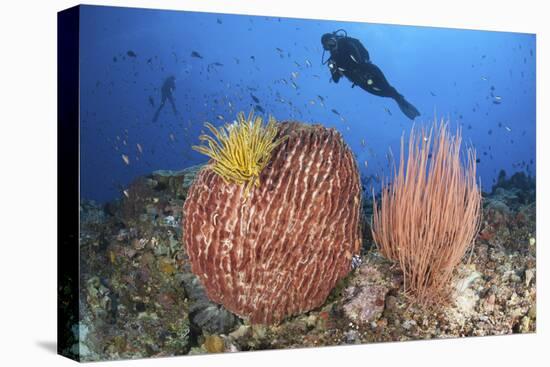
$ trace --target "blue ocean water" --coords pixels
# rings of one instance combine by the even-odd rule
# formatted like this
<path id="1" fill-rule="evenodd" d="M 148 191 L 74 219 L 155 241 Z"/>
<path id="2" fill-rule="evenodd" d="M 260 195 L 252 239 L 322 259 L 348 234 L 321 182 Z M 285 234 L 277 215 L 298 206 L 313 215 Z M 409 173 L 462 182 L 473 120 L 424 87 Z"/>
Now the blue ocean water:
<path id="1" fill-rule="evenodd" d="M 364 183 L 376 187 L 380 178 L 392 175 L 387 152 L 399 157 L 401 135 L 408 134 L 413 122 L 403 115 L 394 100 L 369 94 L 343 78 L 338 84 L 329 82 L 330 74 L 328 67 L 322 64 L 323 49 L 320 41 L 322 34 L 344 28 L 350 37 L 358 38 L 368 50 L 372 62 L 381 68 L 389 82 L 421 112 L 414 124 L 430 122 L 436 116 L 450 119 L 451 127 L 462 126 L 464 142 L 476 148 L 478 159 L 478 173 L 484 191 L 489 191 L 500 170 L 504 169 L 510 174 L 521 170 L 535 176 L 535 35 L 526 34 L 271 17 L 88 6 L 81 6 L 80 31 L 81 197 L 103 202 L 120 197 L 123 189 L 136 178 L 159 169 L 177 170 L 207 161 L 207 157 L 191 149 L 191 145 L 196 145 L 205 120 L 217 125 L 233 121 L 239 111 L 264 111 L 279 120 L 297 120 L 310 123 L 319 123 L 339 130 L 356 155 Z M 174 76 L 176 89 L 173 94 L 178 114 L 174 113 L 168 101 L 156 121 L 152 121 L 161 99 L 161 86 L 168 76 Z"/>

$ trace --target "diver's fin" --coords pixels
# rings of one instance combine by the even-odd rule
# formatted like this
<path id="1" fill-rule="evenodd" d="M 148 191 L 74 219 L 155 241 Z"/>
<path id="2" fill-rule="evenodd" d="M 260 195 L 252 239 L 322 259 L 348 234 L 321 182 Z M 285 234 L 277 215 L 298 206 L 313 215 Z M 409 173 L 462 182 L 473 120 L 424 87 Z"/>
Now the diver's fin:
<path id="1" fill-rule="evenodd" d="M 415 118 L 420 115 L 420 113 L 412 104 L 407 101 L 406 101 L 404 97 L 400 97 L 402 98 L 397 98 L 395 99 L 400 109 L 409 119 L 414 120 L 414 117 Z"/>

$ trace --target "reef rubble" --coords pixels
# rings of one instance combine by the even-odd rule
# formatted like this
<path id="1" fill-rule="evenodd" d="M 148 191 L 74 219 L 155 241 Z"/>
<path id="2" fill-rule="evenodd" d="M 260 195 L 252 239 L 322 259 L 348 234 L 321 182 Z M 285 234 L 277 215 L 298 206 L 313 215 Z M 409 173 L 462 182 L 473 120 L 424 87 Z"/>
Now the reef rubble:
<path id="1" fill-rule="evenodd" d="M 81 223 L 80 246 L 80 320 L 71 327 L 75 342 L 68 351 L 86 361 L 227 352 L 439 338 L 530 333 L 536 331 L 536 253 L 534 180 L 518 173 L 509 179 L 502 175 L 492 191 L 483 195 L 483 217 L 479 234 L 472 250 L 459 267 L 453 285 L 454 292 L 450 304 L 434 309 L 413 305 L 402 291 L 402 277 L 398 268 L 379 254 L 365 230 L 365 246 L 359 266 L 337 284 L 323 305 L 306 313 L 286 319 L 275 325 L 253 325 L 209 300 L 197 277 L 191 273 L 188 258 L 182 245 L 182 207 L 190 185 L 201 166 L 196 166 L 180 171 L 156 171 L 133 182 L 118 200 L 102 205 L 83 199 L 80 207 Z M 365 228 L 369 226 L 369 216 L 365 215 Z"/>

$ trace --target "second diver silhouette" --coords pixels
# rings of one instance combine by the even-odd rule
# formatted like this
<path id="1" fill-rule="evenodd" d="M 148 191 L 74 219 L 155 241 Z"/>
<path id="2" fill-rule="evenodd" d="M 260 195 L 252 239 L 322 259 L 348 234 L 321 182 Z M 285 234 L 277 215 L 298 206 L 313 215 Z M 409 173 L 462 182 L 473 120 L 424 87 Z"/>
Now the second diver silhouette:
<path id="1" fill-rule="evenodd" d="M 330 51 L 330 58 L 326 61 L 322 61 L 323 64 L 328 64 L 331 74 L 331 80 L 338 84 L 339 79 L 344 76 L 352 82 L 352 88 L 357 85 L 366 91 L 372 94 L 383 97 L 390 97 L 396 101 L 401 111 L 411 120 L 420 115 L 419 111 L 391 86 L 380 69 L 370 61 L 369 53 L 359 40 L 347 36 L 347 32 L 341 29 L 334 32 L 324 34 L 321 39 L 324 51 Z M 345 35 L 338 33 L 343 31 Z"/>
<path id="2" fill-rule="evenodd" d="M 167 100 L 169 101 L 173 109 L 174 115 L 178 114 L 175 104 L 174 99 L 172 94 L 176 87 L 175 82 L 175 76 L 169 76 L 163 83 L 161 90 L 161 101 L 155 113 L 153 118 L 153 122 L 157 122 L 160 112 L 164 106 Z"/>

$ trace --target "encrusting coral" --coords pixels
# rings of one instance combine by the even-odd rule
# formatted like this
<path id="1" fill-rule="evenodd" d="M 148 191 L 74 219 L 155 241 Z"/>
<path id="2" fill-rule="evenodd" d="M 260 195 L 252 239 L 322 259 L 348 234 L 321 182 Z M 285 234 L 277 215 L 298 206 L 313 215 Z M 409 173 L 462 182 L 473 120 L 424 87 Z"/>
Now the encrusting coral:
<path id="1" fill-rule="evenodd" d="M 414 126 L 410 132 L 407 161 L 404 155 L 404 138 L 401 139 L 401 152 L 399 168 L 395 175 L 393 183 L 383 185 L 379 207 L 374 200 L 374 210 L 372 232 L 374 240 L 383 256 L 398 263 L 404 275 L 404 287 L 406 292 L 420 304 L 431 304 L 443 302 L 447 299 L 450 283 L 454 270 L 472 244 L 479 228 L 481 209 L 481 191 L 476 181 L 476 158 L 474 149 L 468 149 L 466 167 L 461 160 L 461 132 L 459 128 L 453 137 L 449 132 L 447 123 L 442 121 L 428 130 L 423 128 L 419 131 Z M 432 136 L 434 141 L 432 148 Z"/>
<path id="2" fill-rule="evenodd" d="M 222 145 L 215 145 L 209 138 L 202 138 L 210 143 L 211 150 L 200 150 L 213 158 L 199 173 L 189 191 L 183 210 L 183 238 L 193 271 L 204 285 L 209 298 L 254 323 L 276 323 L 288 316 L 302 313 L 322 305 L 331 290 L 351 269 L 352 256 L 359 253 L 361 245 L 360 226 L 361 190 L 358 171 L 354 156 L 336 130 L 293 122 L 277 123 L 272 118 L 263 132 L 259 120 L 251 124 L 252 116 L 245 120 L 241 114 L 239 120 L 224 133 L 214 129 L 209 130 L 221 137 Z M 221 163 L 231 158 L 235 164 Z"/>

